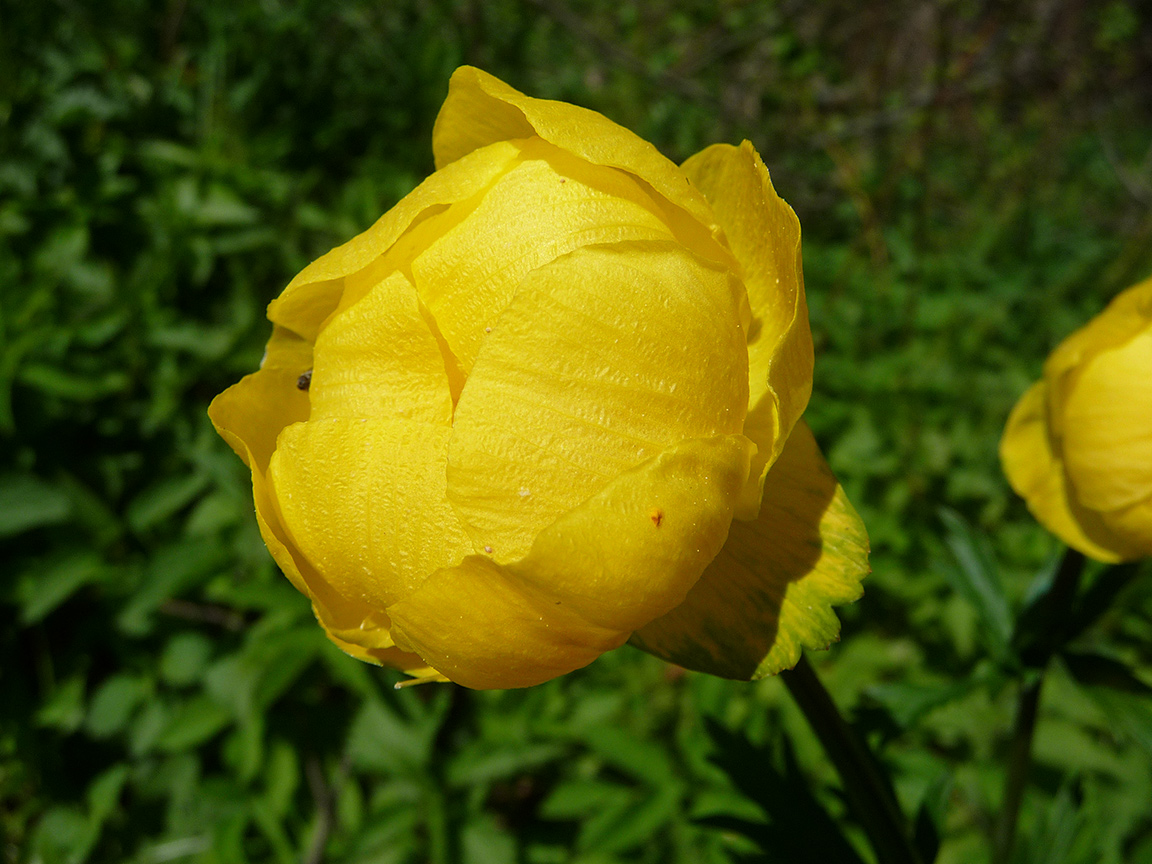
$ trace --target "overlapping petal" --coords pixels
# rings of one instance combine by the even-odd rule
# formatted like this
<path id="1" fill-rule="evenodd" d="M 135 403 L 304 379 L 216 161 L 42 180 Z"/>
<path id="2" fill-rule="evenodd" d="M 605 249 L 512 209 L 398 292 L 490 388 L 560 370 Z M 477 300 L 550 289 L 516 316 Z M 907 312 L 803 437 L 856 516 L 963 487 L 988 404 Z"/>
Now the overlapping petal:
<path id="1" fill-rule="evenodd" d="M 540 532 L 526 557 L 503 565 L 477 555 L 435 574 L 418 590 L 389 609 L 397 644 L 415 651 L 455 682 L 479 688 L 528 686 L 584 666 L 604 651 L 622 644 L 634 628 L 678 605 L 725 542 L 735 502 L 746 479 L 752 446 L 742 435 L 726 435 L 681 442 L 612 480 L 605 488 Z"/>
<path id="2" fill-rule="evenodd" d="M 682 169 L 707 198 L 740 266 L 753 315 L 748 333 L 749 403 L 745 432 L 758 446 L 749 485 L 736 518 L 754 519 L 759 507 L 764 479 L 805 408 L 811 393 L 813 350 L 803 283 L 799 222 L 791 208 L 775 192 L 765 165 L 749 142 L 737 147 L 715 144 L 685 162 Z"/>
<path id="3" fill-rule="evenodd" d="M 1001 463 L 1011 486 L 1022 497 L 1037 520 L 1063 540 L 1068 545 L 1098 560 L 1112 562 L 1120 560 L 1121 555 L 1114 550 L 1123 543 L 1104 526 L 1099 516 L 1078 506 L 1069 493 L 1063 465 L 1053 450 L 1048 422 L 1047 384 L 1042 380 L 1033 385 L 1018 402 L 1010 414 L 1000 446 Z"/>
<path id="4" fill-rule="evenodd" d="M 867 573 L 868 538 L 862 523 L 822 457 L 806 424 L 800 420 L 765 478 L 763 503 L 755 521 L 733 521 L 727 542 L 682 603 L 632 634 L 631 643 L 670 662 L 724 677 L 751 681 L 794 666 L 802 648 L 825 648 L 839 636 L 839 622 L 831 607 L 857 600 L 861 594 L 861 581 Z"/>
<path id="5" fill-rule="evenodd" d="M 296 385 L 300 375 L 312 366 L 312 345 L 284 328 L 274 328 L 260 371 L 248 376 L 213 400 L 208 413 L 220 434 L 251 468 L 256 516 L 261 535 L 275 561 L 296 588 L 311 599 L 316 615 L 333 640 L 351 653 L 368 660 L 393 647 L 387 618 L 373 617 L 360 604 L 338 594 L 292 546 L 284 528 L 266 477 L 279 434 L 285 427 L 307 421 L 309 414 L 308 394 Z M 415 657 L 400 658 L 406 668 L 418 668 Z"/>
<path id="6" fill-rule="evenodd" d="M 1077 497 L 1086 506 L 1103 512 L 1130 507 L 1152 496 L 1152 328 L 1120 345 L 1097 354 L 1079 370 L 1076 385 L 1066 397 L 1063 406 L 1063 448 L 1067 470 L 1075 484 Z"/>
<path id="7" fill-rule="evenodd" d="M 315 340 L 321 326 L 338 304 L 344 289 L 344 278 L 369 266 L 394 245 L 401 236 L 423 217 L 441 212 L 449 205 L 475 197 L 493 184 L 519 157 L 519 148 L 508 142 L 497 142 L 492 146 L 475 151 L 445 170 L 434 173 L 387 212 L 371 227 L 317 259 L 301 271 L 268 307 L 269 319 L 311 341 Z"/>
<path id="8" fill-rule="evenodd" d="M 673 241 L 673 235 L 650 196 L 627 173 L 591 165 L 537 138 L 521 143 L 521 158 L 488 192 L 469 215 L 444 232 L 411 262 L 411 271 L 421 296 L 465 374 L 470 371 L 485 337 L 528 274 L 555 259 L 584 246 L 636 241 Z"/>
<path id="9" fill-rule="evenodd" d="M 593 164 L 617 168 L 642 178 L 669 202 L 685 211 L 705 227 L 714 225 L 711 210 L 702 195 L 686 181 L 682 172 L 650 143 L 594 111 L 566 103 L 529 97 L 479 69 L 465 65 L 456 70 L 450 81 L 448 94 L 435 123 L 433 134 L 433 151 L 438 169 L 443 169 L 478 149 L 495 142 L 536 136 Z"/>
<path id="10" fill-rule="evenodd" d="M 619 475 L 680 440 L 741 432 L 747 401 L 747 360 L 740 314 L 743 286 L 729 274 L 672 243 L 584 247 L 530 274 L 487 338 L 457 407 L 449 453 L 448 495 L 478 548 L 490 548 L 498 561 L 513 561 L 527 552 L 538 532 Z"/>

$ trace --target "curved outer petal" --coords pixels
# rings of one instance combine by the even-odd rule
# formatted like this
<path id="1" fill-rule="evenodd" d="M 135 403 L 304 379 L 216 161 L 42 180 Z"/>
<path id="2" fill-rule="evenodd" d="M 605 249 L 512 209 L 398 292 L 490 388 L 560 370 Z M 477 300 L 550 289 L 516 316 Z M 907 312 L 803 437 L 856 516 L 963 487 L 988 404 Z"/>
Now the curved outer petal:
<path id="1" fill-rule="evenodd" d="M 749 405 L 744 433 L 758 445 L 748 488 L 736 513 L 739 520 L 756 518 L 766 474 L 786 443 L 812 392 L 813 349 L 802 275 L 800 225 L 794 211 L 775 193 L 768 171 L 749 141 L 738 147 L 718 143 L 685 161 L 683 170 L 707 198 L 742 269 L 753 319 L 748 333 Z"/>
<path id="2" fill-rule="evenodd" d="M 1097 560 L 1108 562 L 1120 561 L 1131 551 L 1128 545 L 1106 528 L 1098 515 L 1080 506 L 1070 494 L 1062 462 L 1053 449 L 1048 425 L 1047 384 L 1042 381 L 1033 385 L 1019 400 L 1010 415 L 1000 445 L 1000 457 L 1005 474 L 1014 490 L 1022 497 L 1037 520 L 1068 545 Z"/>
<path id="3" fill-rule="evenodd" d="M 1053 381 L 1066 372 L 1082 364 L 1093 355 L 1103 350 L 1120 346 L 1152 325 L 1152 277 L 1127 289 L 1116 295 L 1104 310 L 1085 325 L 1070 335 L 1053 351 L 1045 362 L 1044 373 L 1046 379 Z"/>
<path id="4" fill-rule="evenodd" d="M 521 150 L 514 144 L 502 142 L 468 154 L 467 158 L 431 175 L 366 230 L 312 262 L 299 273 L 268 307 L 269 320 L 301 335 L 310 341 L 314 341 L 322 324 L 339 303 L 344 287 L 344 278 L 369 266 L 388 250 L 419 219 L 448 205 L 475 197 L 491 186 L 518 158 Z"/>
<path id="5" fill-rule="evenodd" d="M 459 566 L 436 572 L 419 590 L 390 608 L 395 639 L 402 648 L 414 650 L 453 681 L 474 688 L 527 687 L 583 666 L 626 640 L 630 630 L 678 605 L 725 541 L 736 497 L 745 482 L 752 444 L 740 434 L 681 442 L 639 466 L 621 474 L 599 492 L 543 530 L 523 560 L 503 565 L 475 555 Z"/>
<path id="6" fill-rule="evenodd" d="M 455 70 L 450 81 L 448 94 L 436 120 L 433 133 L 433 149 L 437 168 L 442 169 L 476 150 L 492 143 L 535 135 L 591 163 L 621 169 L 642 178 L 668 201 L 684 210 L 706 227 L 714 224 L 711 210 L 701 194 L 687 182 L 682 172 L 650 143 L 594 111 L 566 103 L 528 97 L 491 75 L 473 67 L 465 66 Z"/>
<path id="7" fill-rule="evenodd" d="M 351 655 L 374 661 L 395 655 L 387 617 L 372 616 L 362 607 L 338 595 L 304 560 L 291 550 L 269 489 L 266 476 L 277 438 L 284 427 L 309 418 L 309 396 L 295 385 L 300 374 L 312 366 L 312 345 L 292 333 L 277 326 L 270 338 L 261 368 L 215 398 L 209 408 L 209 416 L 219 433 L 252 470 L 254 504 L 260 533 L 273 558 L 298 591 L 311 599 L 316 616 L 332 640 Z M 405 656 L 401 668 L 419 669 L 427 664 L 413 655 Z"/>
<path id="8" fill-rule="evenodd" d="M 752 681 L 794 666 L 803 647 L 824 649 L 839 636 L 839 622 L 831 607 L 857 600 L 862 594 L 860 582 L 868 572 L 868 541 L 865 528 L 823 459 L 807 425 L 800 420 L 767 475 L 762 506 L 755 521 L 733 521 L 728 540 L 680 606 L 636 631 L 630 641 L 633 645 L 680 666 L 730 678 Z"/>
<path id="9" fill-rule="evenodd" d="M 353 305 L 333 316 L 317 338 L 311 388 L 312 413 L 308 421 L 287 427 L 281 432 L 268 471 L 281 521 L 293 545 L 340 595 L 372 609 L 383 609 L 416 588 L 434 570 L 454 564 L 473 551 L 445 496 L 445 467 L 453 413 L 449 383 L 440 349 L 422 316 L 412 284 L 396 270 Z"/>
<path id="10" fill-rule="evenodd" d="M 1055 437 L 1063 436 L 1063 409 L 1065 401 L 1077 381 L 1081 367 L 1100 352 L 1121 346 L 1152 325 L 1152 277 L 1117 295 L 1101 313 L 1065 339 L 1048 357 L 1044 366 L 1044 378 L 1049 387 L 1048 398 L 1052 431 Z"/>
<path id="11" fill-rule="evenodd" d="M 1132 550 L 1129 557 L 1133 558 L 1152 557 L 1152 497 L 1132 506 L 1101 514 L 1102 520 L 1115 535 L 1124 539 Z"/>
<path id="12" fill-rule="evenodd" d="M 1100 511 L 1111 511 L 1130 507 L 1152 496 L 1152 328 L 1147 329 L 1123 344 L 1098 353 L 1077 370 L 1077 380 L 1064 399 L 1062 450 L 1068 475 L 1073 481 L 1077 499 L 1087 507 Z"/>
<path id="13" fill-rule="evenodd" d="M 413 260 L 410 269 L 421 296 L 462 369 L 469 373 L 485 337 L 528 274 L 551 261 L 584 246 L 632 241 L 673 241 L 673 234 L 655 202 L 633 178 L 622 172 L 591 165 L 537 138 L 522 143 L 522 159 L 488 190 L 471 213 L 443 233 Z"/>
<path id="14" fill-rule="evenodd" d="M 286 428 L 281 435 L 269 472 L 281 519 L 291 543 L 341 596 L 369 610 L 382 610 L 413 591 L 435 570 L 457 563 L 474 550 L 445 496 L 445 467 L 449 427 L 397 417 L 358 420 L 338 418 L 315 420 Z"/>
<path id="15" fill-rule="evenodd" d="M 404 417 L 450 428 L 453 409 L 449 383 L 441 351 L 422 314 L 414 287 L 400 271 L 393 271 L 350 307 L 333 316 L 317 338 L 314 350 L 314 365 L 309 394 L 312 420 L 336 418 L 355 419 L 385 419 Z"/>
<path id="16" fill-rule="evenodd" d="M 747 400 L 746 354 L 739 312 L 744 287 L 725 271 L 670 243 L 582 248 L 530 274 L 487 338 L 457 407 L 449 451 L 448 495 L 478 549 L 489 548 L 499 561 L 512 561 L 526 553 L 540 530 L 606 485 L 611 479 L 681 440 L 741 432 Z"/>
<path id="17" fill-rule="evenodd" d="M 299 376 L 312 368 L 312 345 L 292 332 L 280 327 L 274 327 L 259 369 L 217 396 L 209 406 L 208 414 L 217 431 L 251 469 L 265 472 L 274 449 L 277 436 L 285 426 L 307 419 L 311 410 L 308 393 L 296 387 Z"/>

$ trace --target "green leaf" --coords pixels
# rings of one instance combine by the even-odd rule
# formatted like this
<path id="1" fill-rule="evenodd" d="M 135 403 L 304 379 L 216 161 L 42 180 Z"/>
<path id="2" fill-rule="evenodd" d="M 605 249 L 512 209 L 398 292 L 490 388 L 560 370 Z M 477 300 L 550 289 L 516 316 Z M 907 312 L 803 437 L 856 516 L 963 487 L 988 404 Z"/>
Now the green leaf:
<path id="1" fill-rule="evenodd" d="M 605 726 L 586 731 L 581 737 L 591 750 L 599 755 L 609 764 L 632 778 L 659 788 L 672 783 L 675 771 L 665 750 L 651 742 L 640 739 L 623 729 Z"/>
<path id="2" fill-rule="evenodd" d="M 733 784 L 749 799 L 758 805 L 769 819 L 763 825 L 744 819 L 709 817 L 700 821 L 715 827 L 739 831 L 755 842 L 769 855 L 794 864 L 826 864 L 832 862 L 847 864 L 862 864 L 860 857 L 842 833 L 840 828 L 814 795 L 796 760 L 789 741 L 782 738 L 783 770 L 778 769 L 769 746 L 755 746 L 742 735 L 730 732 L 711 720 L 706 720 L 708 731 L 716 747 L 712 760 L 726 773 Z"/>
<path id="3" fill-rule="evenodd" d="M 947 508 L 940 508 L 939 515 L 947 530 L 945 541 L 952 552 L 957 566 L 945 569 L 955 590 L 973 606 L 979 615 L 989 649 L 995 657 L 1004 658 L 1008 657 L 1012 630 L 1012 618 L 1009 605 L 1000 582 L 997 568 L 985 538 L 975 533 L 959 514 Z"/>
<path id="4" fill-rule="evenodd" d="M 99 830 L 85 814 L 75 807 L 59 806 L 46 811 L 37 826 L 32 845 L 38 858 L 45 864 L 80 864 L 86 860 L 99 835 Z"/>
<path id="5" fill-rule="evenodd" d="M 152 693 L 152 683 L 145 677 L 122 673 L 113 676 L 104 682 L 95 692 L 90 703 L 85 723 L 86 729 L 91 736 L 98 738 L 104 738 L 115 734 L 125 728 L 135 711 Z"/>
<path id="6" fill-rule="evenodd" d="M 926 714 L 936 708 L 950 703 L 967 695 L 977 683 L 970 678 L 961 681 L 931 685 L 897 682 L 878 684 L 868 687 L 864 694 L 880 704 L 902 730 L 911 728 Z"/>
<path id="7" fill-rule="evenodd" d="M 71 501 L 64 492 L 30 474 L 7 474 L 0 476 L 0 537 L 13 536 L 38 527 L 65 522 L 71 514 Z"/>
<path id="8" fill-rule="evenodd" d="M 1043 668 L 1055 653 L 1075 635 L 1070 632 L 1070 623 L 1077 590 L 1084 566 L 1084 555 L 1068 548 L 1064 553 L 1038 572 L 1032 581 L 1023 606 L 1017 618 L 1012 639 L 1013 648 L 1024 663 L 1034 668 Z"/>
<path id="9" fill-rule="evenodd" d="M 490 818 L 472 818 L 464 825 L 461 837 L 462 855 L 462 864 L 514 864 L 518 861 L 516 840 L 506 831 L 502 829 Z"/>
<path id="10" fill-rule="evenodd" d="M 557 785 L 539 807 L 542 818 L 558 820 L 577 820 L 595 812 L 622 809 L 632 797 L 631 790 L 618 784 L 596 779 L 572 779 Z"/>
<path id="11" fill-rule="evenodd" d="M 914 844 L 923 864 L 931 864 L 935 861 L 940 850 L 941 840 L 946 824 L 948 803 L 953 790 L 953 780 L 950 774 L 945 773 L 938 776 L 928 787 L 918 810 L 914 826 Z"/>
<path id="12" fill-rule="evenodd" d="M 46 562 L 22 573 L 17 585 L 16 594 L 17 600 L 21 605 L 21 621 L 27 625 L 39 622 L 86 584 L 97 581 L 106 573 L 106 567 L 99 557 L 91 553 L 78 553 L 54 563 Z"/>
<path id="13" fill-rule="evenodd" d="M 188 589 L 227 561 L 229 552 L 220 546 L 196 540 L 188 540 L 160 549 L 150 562 L 144 583 L 136 592 L 117 618 L 117 625 L 128 634 L 140 635 L 150 631 L 153 625 L 152 616 L 164 601 Z"/>
<path id="14" fill-rule="evenodd" d="M 1092 688 L 1104 687 L 1138 696 L 1152 696 L 1152 687 L 1137 677 L 1127 665 L 1112 657 L 1097 653 L 1087 652 L 1066 651 L 1061 654 L 1061 658 L 1075 680 L 1084 686 Z"/>
<path id="15" fill-rule="evenodd" d="M 161 677 L 169 683 L 176 685 L 187 685 L 197 681 L 206 667 L 212 653 L 213 647 L 212 641 L 202 634 L 193 632 L 177 634 L 169 640 L 161 657 L 159 669 Z"/>
<path id="16" fill-rule="evenodd" d="M 525 743 L 517 745 L 493 748 L 490 742 L 481 741 L 465 749 L 452 759 L 447 770 L 446 778 L 449 783 L 461 787 L 482 784 L 523 773 L 555 760 L 564 752 L 564 748 L 557 744 L 546 743 L 536 744 Z"/>
<path id="17" fill-rule="evenodd" d="M 84 690 L 85 680 L 81 674 L 69 678 L 54 688 L 49 697 L 36 713 L 36 723 L 41 726 L 56 728 L 64 732 L 71 732 L 79 727 L 84 718 Z"/>
<path id="18" fill-rule="evenodd" d="M 1115 723 L 1152 757 L 1152 686 L 1140 679 L 1124 664 L 1116 659 L 1097 654 L 1064 652 L 1061 658 L 1071 675 L 1100 707 L 1111 721 Z"/>
<path id="19" fill-rule="evenodd" d="M 436 727 L 427 723 L 407 723 L 379 698 L 366 700 L 353 722 L 347 738 L 347 753 L 353 765 L 363 770 L 391 773 L 406 773 L 427 763 Z"/>
<path id="20" fill-rule="evenodd" d="M 185 702 L 170 713 L 162 731 L 157 737 L 155 745 L 158 749 L 171 752 L 192 748 L 211 738 L 226 727 L 233 719 L 230 711 L 207 696 L 197 696 Z"/>
<path id="21" fill-rule="evenodd" d="M 147 488 L 133 499 L 127 509 L 127 520 L 133 531 L 138 535 L 169 518 L 190 504 L 208 484 L 209 478 L 202 474 L 195 474 L 190 476 L 165 479 Z"/>
<path id="22" fill-rule="evenodd" d="M 94 825 L 101 826 L 117 805 L 122 791 L 129 777 L 129 766 L 121 762 L 101 774 L 89 786 L 86 794 L 89 811 L 89 818 Z"/>
<path id="23" fill-rule="evenodd" d="M 621 852 L 639 847 L 650 841 L 653 835 L 667 823 L 672 822 L 677 812 L 682 791 L 677 784 L 659 789 L 650 794 L 645 794 L 617 812 L 605 811 L 605 819 L 594 817 L 585 823 L 578 842 L 581 848 L 609 854 Z"/>
<path id="24" fill-rule="evenodd" d="M 19 368 L 18 379 L 21 383 L 47 395 L 75 402 L 94 402 L 126 390 L 131 385 L 131 380 L 127 374 L 116 370 L 109 370 L 96 377 L 85 376 L 68 370 L 42 363 L 30 363 Z"/>

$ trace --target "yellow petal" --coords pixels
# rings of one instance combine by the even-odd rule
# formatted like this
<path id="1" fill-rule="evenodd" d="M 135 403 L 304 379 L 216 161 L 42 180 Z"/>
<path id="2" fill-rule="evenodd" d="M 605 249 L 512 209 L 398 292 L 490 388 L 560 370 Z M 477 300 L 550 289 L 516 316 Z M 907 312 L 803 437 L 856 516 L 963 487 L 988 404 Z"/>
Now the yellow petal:
<path id="1" fill-rule="evenodd" d="M 447 205 L 474 197 L 492 184 L 518 158 L 519 150 L 514 144 L 502 143 L 473 152 L 448 169 L 435 172 L 365 231 L 317 259 L 301 271 L 269 306 L 268 318 L 314 342 L 322 323 L 337 306 L 344 288 L 344 278 L 367 267 L 392 247 L 410 227 L 422 217 L 440 211 Z"/>
<path id="2" fill-rule="evenodd" d="M 346 645 L 353 644 L 369 650 L 386 649 L 394 644 L 389 633 L 390 622 L 385 615 L 379 614 L 358 601 L 341 596 L 314 569 L 298 550 L 293 548 L 285 530 L 264 472 L 253 471 L 254 502 L 259 530 L 269 551 L 284 574 L 300 592 L 311 599 L 314 612 L 318 620 L 333 641 L 354 656 L 359 656 L 360 650 L 350 650 Z"/>
<path id="3" fill-rule="evenodd" d="M 432 677 L 438 675 L 437 671 L 428 666 L 419 655 L 405 651 L 391 644 L 385 647 L 369 648 L 342 640 L 326 629 L 326 634 L 330 641 L 347 654 L 359 660 L 381 666 L 398 669 L 418 678 Z"/>
<path id="4" fill-rule="evenodd" d="M 681 605 L 634 633 L 630 643 L 676 664 L 728 678 L 754 680 L 796 665 L 802 647 L 824 648 L 838 637 L 839 622 L 831 607 L 856 600 L 861 594 L 860 581 L 868 572 L 868 542 L 865 528 L 825 463 L 805 422 L 799 421 L 767 476 L 762 507 L 755 521 L 733 521 L 727 542 Z"/>
<path id="5" fill-rule="evenodd" d="M 1076 372 L 1076 380 L 1068 392 L 1063 408 L 1063 452 L 1067 471 L 1074 484 L 1078 501 L 1095 510 L 1115 510 L 1128 507 L 1152 495 L 1152 328 L 1121 345 L 1098 353 Z"/>
<path id="6" fill-rule="evenodd" d="M 477 548 L 491 547 L 498 561 L 510 561 L 525 555 L 539 531 L 622 473 L 681 440 L 741 432 L 747 401 L 747 359 L 738 311 L 744 288 L 728 272 L 701 261 L 679 246 L 649 244 L 612 247 L 585 247 L 530 274 L 487 338 L 458 403 L 449 453 L 448 494 Z"/>
<path id="7" fill-rule="evenodd" d="M 1128 507 L 1101 514 L 1101 519 L 1114 534 L 1123 538 L 1129 546 L 1125 557 L 1132 560 L 1145 557 L 1152 557 L 1152 497 Z"/>
<path id="8" fill-rule="evenodd" d="M 333 317 L 317 338 L 310 391 L 313 421 L 330 418 L 373 419 L 402 417 L 450 426 L 453 409 L 448 379 L 441 350 L 420 311 L 415 289 L 402 272 L 393 271 L 356 303 Z"/>
<path id="9" fill-rule="evenodd" d="M 1024 499 L 1032 513 L 1041 524 L 1068 545 L 1095 559 L 1106 562 L 1116 562 L 1123 557 L 1128 547 L 1101 523 L 1099 515 L 1086 510 L 1069 494 L 1063 463 L 1053 451 L 1048 426 L 1047 385 L 1042 381 L 1033 385 L 1019 400 L 1010 415 L 1000 445 L 1000 458 L 1006 476 L 1014 490 Z"/>
<path id="10" fill-rule="evenodd" d="M 473 556 L 460 567 L 438 572 L 413 594 L 390 608 L 397 643 L 414 650 L 455 682 L 479 688 L 529 686 L 580 667 L 626 640 L 629 631 L 680 603 L 725 539 L 735 499 L 746 477 L 751 445 L 741 435 L 683 442 L 612 481 L 606 488 L 544 530 L 524 559 L 504 565 Z"/>
<path id="11" fill-rule="evenodd" d="M 529 595 L 518 581 L 499 565 L 485 558 L 472 556 L 458 566 L 436 572 L 417 592 L 392 607 L 393 633 L 400 645 L 416 652 L 455 683 L 477 689 L 529 687 L 587 665 L 604 652 L 617 647 L 626 640 L 628 634 L 596 627 L 550 600 Z"/>
<path id="12" fill-rule="evenodd" d="M 413 261 L 410 267 L 421 296 L 465 373 L 470 371 L 485 336 L 529 272 L 582 246 L 644 240 L 671 241 L 674 236 L 653 201 L 629 175 L 582 161 L 536 138 L 523 144 L 523 160 L 499 179 L 467 217 L 445 232 Z"/>
<path id="13" fill-rule="evenodd" d="M 1118 294 L 1101 313 L 1065 339 L 1047 358 L 1044 368 L 1044 377 L 1049 387 L 1048 397 L 1053 436 L 1059 439 L 1064 433 L 1064 404 L 1076 383 L 1079 369 L 1100 352 L 1122 346 L 1141 332 L 1152 326 L 1152 277 Z"/>
<path id="14" fill-rule="evenodd" d="M 1104 310 L 1087 324 L 1066 338 L 1051 354 L 1045 364 L 1045 376 L 1051 383 L 1068 371 L 1081 365 L 1095 353 L 1122 345 L 1152 324 L 1152 277 L 1116 295 Z"/>
<path id="15" fill-rule="evenodd" d="M 260 369 L 218 395 L 209 406 L 208 413 L 217 431 L 252 470 L 266 471 L 278 434 L 285 426 L 307 419 L 310 411 L 308 393 L 297 386 L 300 376 L 312 368 L 312 345 L 282 327 L 274 327 Z"/>
<path id="16" fill-rule="evenodd" d="M 357 419 L 337 418 L 317 419 L 289 427 L 282 432 L 268 471 L 282 523 L 293 546 L 340 596 L 372 610 L 382 610 L 417 588 L 434 570 L 457 563 L 473 550 L 445 497 L 444 469 L 450 427 L 395 416 Z"/>
<path id="17" fill-rule="evenodd" d="M 753 316 L 748 336 L 749 376 L 749 408 L 744 433 L 758 445 L 748 488 L 736 518 L 755 519 L 765 476 L 806 407 L 812 388 L 813 350 L 802 276 L 800 224 L 791 208 L 776 194 L 765 165 L 747 140 L 739 148 L 718 143 L 685 161 L 682 169 L 707 198 L 741 268 Z"/>
<path id="18" fill-rule="evenodd" d="M 710 209 L 700 193 L 688 183 L 678 167 L 659 153 L 653 145 L 594 111 L 565 103 L 528 97 L 496 78 L 476 68 L 465 66 L 456 70 L 450 81 L 448 95 L 436 120 L 433 135 L 433 149 L 437 167 L 442 168 L 493 142 L 529 137 L 533 134 L 593 164 L 618 168 L 640 177 L 671 203 L 683 209 L 706 227 L 714 224 Z"/>

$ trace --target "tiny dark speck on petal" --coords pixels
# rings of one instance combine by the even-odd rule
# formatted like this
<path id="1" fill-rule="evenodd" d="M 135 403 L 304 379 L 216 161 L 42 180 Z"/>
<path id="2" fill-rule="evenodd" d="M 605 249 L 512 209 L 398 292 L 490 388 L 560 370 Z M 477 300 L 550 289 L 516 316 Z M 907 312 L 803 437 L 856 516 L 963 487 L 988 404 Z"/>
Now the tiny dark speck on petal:
<path id="1" fill-rule="evenodd" d="M 650 515 L 650 519 L 657 528 L 659 528 L 664 518 L 662 510 L 658 509 L 654 509 Z"/>
<path id="2" fill-rule="evenodd" d="M 296 385 L 299 390 L 305 391 L 309 390 L 313 372 L 314 371 L 310 369 L 300 375 L 297 380 Z"/>

